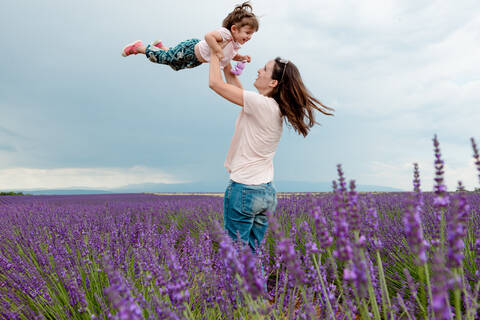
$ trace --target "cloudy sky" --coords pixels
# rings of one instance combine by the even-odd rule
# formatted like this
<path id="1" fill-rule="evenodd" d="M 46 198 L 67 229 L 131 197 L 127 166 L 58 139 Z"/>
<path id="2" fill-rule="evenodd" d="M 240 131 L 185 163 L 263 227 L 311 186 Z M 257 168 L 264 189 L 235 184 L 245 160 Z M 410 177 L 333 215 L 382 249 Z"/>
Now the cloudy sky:
<path id="1" fill-rule="evenodd" d="M 0 189 L 83 187 L 110 188 L 139 183 L 168 183 L 192 181 L 219 181 L 228 179 L 223 164 L 239 109 L 213 93 L 208 87 L 208 65 L 176 73 L 168 67 L 151 63 L 142 56 L 121 57 L 120 52 L 125 44 L 138 39 L 148 42 L 160 38 L 168 47 L 188 38 L 202 38 L 205 33 L 218 27 L 237 1 L 182 1 L 144 0 L 26 1 L 3 0 L 0 19 Z M 358 184 L 386 186 L 411 190 L 412 162 L 419 162 L 424 190 L 432 189 L 433 157 L 432 137 L 438 135 L 446 165 L 446 180 L 449 190 L 453 190 L 460 179 L 469 190 L 479 186 L 474 167 L 469 139 L 474 136 L 480 144 L 480 5 L 477 0 L 424 1 L 420 0 L 305 1 L 257 0 L 252 2 L 256 14 L 260 16 L 260 30 L 240 51 L 253 57 L 241 77 L 245 88 L 252 91 L 257 69 L 276 56 L 288 58 L 297 65 L 309 90 L 327 105 L 336 109 L 335 117 L 317 117 L 322 125 L 314 127 L 306 139 L 286 128 L 275 158 L 275 180 L 330 181 L 336 177 L 336 163 L 342 163 L 348 179 L 355 179 Z"/>

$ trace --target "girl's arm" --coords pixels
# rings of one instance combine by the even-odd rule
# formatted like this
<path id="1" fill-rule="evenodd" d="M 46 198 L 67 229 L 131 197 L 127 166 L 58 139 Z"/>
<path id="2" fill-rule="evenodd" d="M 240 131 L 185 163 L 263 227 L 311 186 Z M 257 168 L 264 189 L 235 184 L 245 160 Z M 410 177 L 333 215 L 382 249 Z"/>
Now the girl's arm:
<path id="1" fill-rule="evenodd" d="M 220 60 L 224 57 L 222 48 L 220 44 L 223 40 L 223 39 L 219 32 L 215 31 L 211 31 L 213 32 L 210 32 L 205 35 L 205 39 L 211 50 Z"/>
<path id="2" fill-rule="evenodd" d="M 212 53 L 210 58 L 209 75 L 209 87 L 218 94 L 229 101 L 242 107 L 243 107 L 243 89 L 232 84 L 226 83 L 223 79 L 220 72 L 220 66 L 218 57 Z"/>
<path id="3" fill-rule="evenodd" d="M 249 64 L 251 61 L 251 57 L 248 55 L 244 55 L 246 56 L 238 54 L 236 55 L 232 58 L 232 60 L 237 61 L 247 61 Z"/>
<path id="4" fill-rule="evenodd" d="M 228 84 L 231 84 L 241 89 L 243 89 L 242 85 L 237 76 L 233 74 L 230 71 L 232 67 L 229 63 L 224 69 L 224 73 L 225 79 Z"/>

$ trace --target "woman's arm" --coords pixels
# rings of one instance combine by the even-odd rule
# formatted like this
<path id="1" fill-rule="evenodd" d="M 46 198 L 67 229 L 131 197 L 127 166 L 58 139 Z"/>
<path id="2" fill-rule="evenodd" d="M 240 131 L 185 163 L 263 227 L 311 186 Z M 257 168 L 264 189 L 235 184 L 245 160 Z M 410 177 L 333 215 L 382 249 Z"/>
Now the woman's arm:
<path id="1" fill-rule="evenodd" d="M 243 89 L 232 84 L 226 83 L 223 79 L 220 72 L 220 66 L 218 57 L 212 52 L 210 59 L 209 74 L 209 87 L 219 95 L 233 103 L 243 107 Z"/>

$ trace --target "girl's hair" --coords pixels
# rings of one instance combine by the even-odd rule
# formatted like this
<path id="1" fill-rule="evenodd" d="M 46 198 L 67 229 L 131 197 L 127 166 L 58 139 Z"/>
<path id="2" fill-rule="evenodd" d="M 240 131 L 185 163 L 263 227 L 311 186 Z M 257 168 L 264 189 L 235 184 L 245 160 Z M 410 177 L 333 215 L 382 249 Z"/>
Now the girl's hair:
<path id="1" fill-rule="evenodd" d="M 252 7 L 248 1 L 236 6 L 234 10 L 228 14 L 226 18 L 223 21 L 222 26 L 230 31 L 233 24 L 240 28 L 246 25 L 250 26 L 257 32 L 259 27 L 259 23 L 256 16 L 252 11 Z"/>
<path id="2" fill-rule="evenodd" d="M 305 137 L 309 132 L 310 128 L 316 123 L 314 113 L 315 109 L 326 115 L 334 115 L 330 112 L 335 110 L 328 107 L 323 104 L 308 91 L 303 82 L 297 67 L 290 61 L 277 57 L 274 61 L 274 67 L 272 73 L 272 79 L 277 80 L 278 84 L 271 93 L 270 97 L 274 98 L 279 105 L 281 113 L 292 126 L 297 133 L 301 134 Z"/>

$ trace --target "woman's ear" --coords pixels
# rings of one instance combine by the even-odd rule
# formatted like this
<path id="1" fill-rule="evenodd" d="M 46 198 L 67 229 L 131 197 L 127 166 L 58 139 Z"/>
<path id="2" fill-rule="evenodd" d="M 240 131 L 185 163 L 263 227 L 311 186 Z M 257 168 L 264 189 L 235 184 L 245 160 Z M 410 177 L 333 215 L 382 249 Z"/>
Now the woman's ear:
<path id="1" fill-rule="evenodd" d="M 279 83 L 278 80 L 272 79 L 270 82 L 269 86 L 273 89 L 274 88 L 279 85 L 277 84 Z"/>

